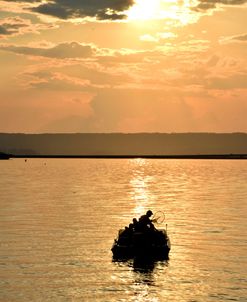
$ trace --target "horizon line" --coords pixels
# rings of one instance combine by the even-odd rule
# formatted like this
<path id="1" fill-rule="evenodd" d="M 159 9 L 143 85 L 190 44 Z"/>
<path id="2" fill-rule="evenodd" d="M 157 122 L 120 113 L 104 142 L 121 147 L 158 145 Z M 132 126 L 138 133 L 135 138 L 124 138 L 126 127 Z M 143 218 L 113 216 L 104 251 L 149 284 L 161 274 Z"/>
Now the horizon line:
<path id="1" fill-rule="evenodd" d="M 106 159 L 115 159 L 125 159 L 123 158 L 130 159 L 140 158 L 147 159 L 247 159 L 247 154 L 245 153 L 241 154 L 237 153 L 227 153 L 225 154 L 202 154 L 180 155 L 164 155 L 136 154 L 131 154 L 127 155 L 121 154 L 116 155 L 108 154 L 104 154 L 98 155 L 94 154 L 84 155 L 61 155 L 63 154 L 57 155 L 48 154 L 46 155 L 39 154 L 33 155 L 23 154 L 19 155 L 7 154 L 12 158 L 76 158 L 86 158 L 91 159 L 89 158 L 95 159 L 99 158 Z"/>

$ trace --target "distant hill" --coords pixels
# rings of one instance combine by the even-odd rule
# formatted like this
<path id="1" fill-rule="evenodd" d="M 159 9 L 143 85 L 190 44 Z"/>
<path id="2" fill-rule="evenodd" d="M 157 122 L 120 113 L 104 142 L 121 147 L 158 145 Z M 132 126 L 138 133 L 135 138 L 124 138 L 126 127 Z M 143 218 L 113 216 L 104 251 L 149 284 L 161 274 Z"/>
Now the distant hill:
<path id="1" fill-rule="evenodd" d="M 0 133 L 0 151 L 16 155 L 109 155 L 196 155 L 219 154 L 247 154 L 247 133 L 175 133 L 170 134 L 162 133 L 147 133 L 125 134 L 120 133 L 98 134 L 89 134 L 85 133 L 77 134 L 14 134 Z"/>

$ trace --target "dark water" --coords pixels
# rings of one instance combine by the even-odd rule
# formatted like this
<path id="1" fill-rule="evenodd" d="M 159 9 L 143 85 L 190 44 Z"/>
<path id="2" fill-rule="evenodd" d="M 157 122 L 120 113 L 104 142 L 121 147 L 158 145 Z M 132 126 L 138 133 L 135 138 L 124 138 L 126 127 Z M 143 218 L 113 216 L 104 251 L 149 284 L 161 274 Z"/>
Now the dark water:
<path id="1" fill-rule="evenodd" d="M 0 161 L 0 200 L 1 204 L 0 221 L 1 232 L 0 267 L 0 301 L 140 301 L 156 302 L 161 301 L 247 301 L 247 230 L 247 161 L 207 160 L 177 160 L 107 159 L 32 159 L 26 161 L 20 160 Z M 165 211 L 166 221 L 159 227 L 164 228 L 167 222 L 172 245 L 169 261 L 153 263 L 146 267 L 136 266 L 131 261 L 124 263 L 112 261 L 110 248 L 119 228 L 128 224 L 132 218 L 142 214 L 149 208 L 154 211 Z"/>

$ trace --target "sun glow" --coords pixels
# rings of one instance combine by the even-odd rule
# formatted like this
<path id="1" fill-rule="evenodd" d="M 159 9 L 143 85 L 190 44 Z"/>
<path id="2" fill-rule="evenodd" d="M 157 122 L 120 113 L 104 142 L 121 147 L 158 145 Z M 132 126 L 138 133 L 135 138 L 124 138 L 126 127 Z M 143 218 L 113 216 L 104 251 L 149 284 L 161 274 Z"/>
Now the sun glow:
<path id="1" fill-rule="evenodd" d="M 161 20 L 161 19 L 165 20 L 174 26 L 185 25 L 196 21 L 196 15 L 191 9 L 195 4 L 195 0 L 136 0 L 134 6 L 127 12 L 128 20 L 131 21 L 144 21 Z"/>
<path id="2" fill-rule="evenodd" d="M 131 20 L 146 20 L 155 19 L 158 17 L 161 7 L 161 1 L 159 0 L 136 0 L 135 3 L 135 4 L 128 12 L 128 19 Z"/>

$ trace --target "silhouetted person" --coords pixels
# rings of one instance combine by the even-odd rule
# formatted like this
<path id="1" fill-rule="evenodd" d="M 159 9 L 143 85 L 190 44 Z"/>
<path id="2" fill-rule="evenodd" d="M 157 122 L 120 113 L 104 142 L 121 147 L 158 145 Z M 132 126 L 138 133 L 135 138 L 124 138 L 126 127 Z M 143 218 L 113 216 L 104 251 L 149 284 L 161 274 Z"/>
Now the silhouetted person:
<path id="1" fill-rule="evenodd" d="M 151 219 L 150 218 L 153 214 L 151 210 L 148 210 L 145 215 L 142 215 L 139 220 L 139 224 L 141 229 L 145 231 L 146 230 L 154 230 L 155 228 L 153 224 Z"/>
<path id="2" fill-rule="evenodd" d="M 135 218 L 133 218 L 133 223 L 134 231 L 138 232 L 139 230 L 140 232 L 140 225 L 137 219 Z"/>
<path id="3" fill-rule="evenodd" d="M 129 230 L 129 234 L 132 235 L 134 230 L 134 224 L 132 223 L 130 223 L 128 228 Z"/>
<path id="4" fill-rule="evenodd" d="M 127 245 L 131 242 L 134 230 L 134 228 L 133 224 L 129 224 L 129 227 L 126 226 L 124 230 L 120 233 L 119 238 L 119 243 L 124 245 L 128 244 Z"/>
<path id="5" fill-rule="evenodd" d="M 125 237 L 129 236 L 130 230 L 129 232 L 129 228 L 126 226 L 125 228 L 120 234 L 121 237 Z"/>

